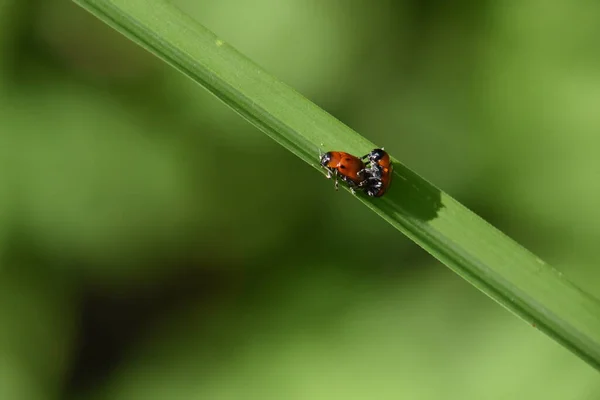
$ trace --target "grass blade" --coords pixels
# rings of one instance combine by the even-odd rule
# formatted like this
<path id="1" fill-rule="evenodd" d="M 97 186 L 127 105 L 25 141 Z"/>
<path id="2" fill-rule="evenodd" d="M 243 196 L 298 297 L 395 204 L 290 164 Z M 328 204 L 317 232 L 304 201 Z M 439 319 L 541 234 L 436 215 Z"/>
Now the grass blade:
<path id="1" fill-rule="evenodd" d="M 358 199 L 457 273 L 494 299 L 559 342 L 596 368 L 600 370 L 600 302 L 580 290 L 558 272 L 460 204 L 394 159 L 395 165 L 394 187 L 381 199 L 371 199 L 359 194 Z M 207 89 L 276 141 L 315 168 L 320 169 L 317 160 L 318 148 L 338 149 L 361 155 L 376 146 L 262 69 L 194 20 L 164 0 L 74 0 L 79 4 Z"/>

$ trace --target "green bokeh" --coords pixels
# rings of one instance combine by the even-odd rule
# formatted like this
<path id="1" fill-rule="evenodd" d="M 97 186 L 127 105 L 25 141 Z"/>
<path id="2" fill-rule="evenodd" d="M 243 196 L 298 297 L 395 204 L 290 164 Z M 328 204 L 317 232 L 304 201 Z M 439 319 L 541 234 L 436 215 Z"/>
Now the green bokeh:
<path id="1" fill-rule="evenodd" d="M 588 399 L 600 396 L 600 382 L 596 371 L 483 296 L 359 204 L 232 112 L 196 85 L 69 2 L 0 0 L 0 383 L 0 398 L 162 399 L 167 398 L 256 399 L 274 398 L 305 399 L 513 399 Z M 177 4 L 239 50 L 452 195 L 597 296 L 600 279 L 595 249 L 600 236 L 598 224 L 600 117 L 600 49 L 598 45 L 600 6 L 592 2 L 536 1 L 447 5 L 442 1 L 367 2 L 262 0 L 258 2 L 177 0 Z M 90 355 L 115 352 L 103 368 Z M 89 318 L 106 322 L 89 330 Z"/>

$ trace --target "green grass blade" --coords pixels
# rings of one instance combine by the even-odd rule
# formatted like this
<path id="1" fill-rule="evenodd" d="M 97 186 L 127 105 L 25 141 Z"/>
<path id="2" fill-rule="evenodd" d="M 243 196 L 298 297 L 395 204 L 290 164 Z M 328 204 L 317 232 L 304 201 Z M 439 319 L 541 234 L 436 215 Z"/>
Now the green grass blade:
<path id="1" fill-rule="evenodd" d="M 597 369 L 600 365 L 600 303 L 573 285 L 558 272 L 457 202 L 395 160 L 394 185 L 387 195 L 379 199 L 371 199 L 358 194 L 358 199 L 449 267 L 488 295 L 568 348 Z M 360 156 L 376 146 L 262 69 L 194 20 L 163 0 L 74 0 L 79 4 L 207 89 L 280 144 L 318 170 L 318 149 L 340 149 Z"/>

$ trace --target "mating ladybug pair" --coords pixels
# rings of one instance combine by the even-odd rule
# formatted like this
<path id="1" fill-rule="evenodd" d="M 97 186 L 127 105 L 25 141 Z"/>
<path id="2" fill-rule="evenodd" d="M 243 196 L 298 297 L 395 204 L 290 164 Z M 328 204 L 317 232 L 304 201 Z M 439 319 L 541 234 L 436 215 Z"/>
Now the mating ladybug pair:
<path id="1" fill-rule="evenodd" d="M 382 149 L 375 149 L 366 155 L 360 158 L 344 152 L 332 151 L 321 155 L 320 159 L 320 163 L 327 171 L 327 178 L 334 177 L 336 191 L 338 188 L 338 177 L 349 185 L 350 190 L 354 193 L 356 189 L 362 190 L 368 195 L 372 197 L 379 197 L 383 196 L 390 186 L 392 177 L 393 166 L 388 153 Z"/>

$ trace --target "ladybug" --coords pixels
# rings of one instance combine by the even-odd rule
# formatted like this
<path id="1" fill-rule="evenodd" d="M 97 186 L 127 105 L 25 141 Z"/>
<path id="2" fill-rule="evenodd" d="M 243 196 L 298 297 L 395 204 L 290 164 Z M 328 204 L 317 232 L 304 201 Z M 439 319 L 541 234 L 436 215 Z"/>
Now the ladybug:
<path id="1" fill-rule="evenodd" d="M 359 172 L 366 174 L 366 178 L 360 185 L 367 194 L 372 197 L 380 197 L 384 195 L 389 188 L 391 184 L 393 170 L 393 166 L 388 153 L 382 148 L 380 149 L 375 149 L 361 158 L 367 160 L 368 167 Z"/>
<path id="2" fill-rule="evenodd" d="M 363 186 L 368 172 L 363 161 L 359 158 L 348 153 L 336 151 L 333 151 L 320 155 L 320 164 L 328 171 L 326 175 L 328 179 L 334 176 L 335 182 L 335 189 L 338 190 L 338 177 L 349 185 L 350 188 L 353 193 L 355 192 L 354 188 Z"/>

